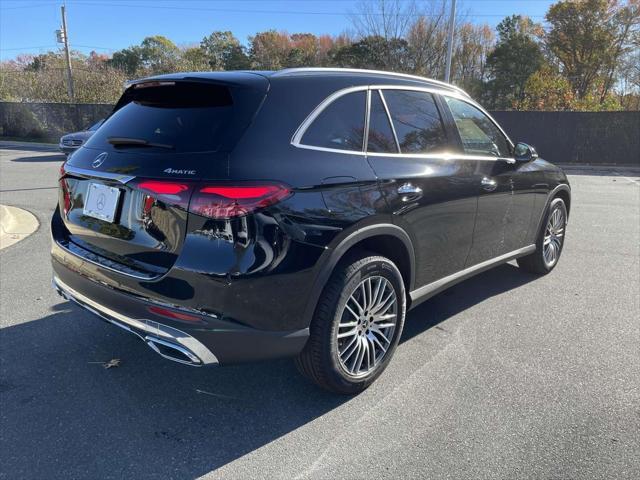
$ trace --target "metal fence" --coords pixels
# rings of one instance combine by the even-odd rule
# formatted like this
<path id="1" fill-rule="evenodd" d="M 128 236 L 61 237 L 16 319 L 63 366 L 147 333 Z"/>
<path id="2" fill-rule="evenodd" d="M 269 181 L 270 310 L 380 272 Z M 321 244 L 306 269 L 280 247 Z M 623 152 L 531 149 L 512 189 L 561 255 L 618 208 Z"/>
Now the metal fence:
<path id="1" fill-rule="evenodd" d="M 491 113 L 506 131 L 514 142 L 522 141 L 536 147 L 541 157 L 554 163 L 576 163 L 602 165 L 631 165 L 640 166 L 640 111 L 604 112 L 550 112 L 524 111 L 502 111 Z"/>
<path id="2" fill-rule="evenodd" d="M 622 112 L 565 112 L 500 111 L 492 113 L 514 141 L 522 141 L 535 146 L 542 157 L 554 163 L 573 163 L 623 165 L 640 165 L 640 111 Z M 57 142 L 61 135 L 86 128 L 109 114 L 114 106 L 106 104 L 19 103 L 0 102 L 0 137 L 21 138 Z"/>
<path id="3" fill-rule="evenodd" d="M 76 104 L 54 103 L 30 103 L 0 102 L 0 138 L 7 137 L 17 139 L 21 138 L 51 142 L 58 142 L 59 138 L 64 134 L 85 129 L 100 119 L 105 118 L 111 111 L 114 105 L 104 104 Z"/>

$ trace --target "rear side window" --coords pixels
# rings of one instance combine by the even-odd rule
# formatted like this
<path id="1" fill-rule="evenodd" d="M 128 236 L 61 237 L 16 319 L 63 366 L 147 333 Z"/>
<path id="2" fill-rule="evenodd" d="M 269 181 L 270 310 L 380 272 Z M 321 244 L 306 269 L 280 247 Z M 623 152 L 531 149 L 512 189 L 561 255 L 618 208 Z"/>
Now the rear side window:
<path id="1" fill-rule="evenodd" d="M 511 154 L 509 145 L 505 137 L 491 119 L 480 110 L 472 105 L 464 101 L 449 97 L 444 97 L 451 111 L 459 132 L 465 153 L 479 155 L 484 155 L 500 157 L 507 157 Z"/>
<path id="2" fill-rule="evenodd" d="M 433 97 L 430 93 L 418 91 L 390 90 L 383 90 L 383 95 L 388 106 L 400 147 L 401 153 L 432 153 L 445 150 L 447 146 L 447 141 L 442 121 Z"/>
<path id="3" fill-rule="evenodd" d="M 398 153 L 398 149 L 385 107 L 378 91 L 372 91 L 371 96 L 370 113 L 367 152 L 388 153 Z"/>
<path id="4" fill-rule="evenodd" d="M 234 103 L 229 89 L 224 86 L 193 82 L 152 82 L 131 87 L 123 94 L 113 113 L 87 142 L 87 147 L 104 149 L 108 148 L 145 151 L 143 153 L 173 153 L 215 151 L 224 139 L 234 115 Z M 119 141 L 118 145 L 113 144 L 113 138 L 138 140 L 138 144 Z M 165 146 L 160 148 L 142 144 L 143 142 Z"/>
<path id="5" fill-rule="evenodd" d="M 300 143 L 305 145 L 342 150 L 355 151 L 362 151 L 364 135 L 365 107 L 366 92 L 359 91 L 344 95 L 338 98 L 325 108 L 314 120 L 303 135 Z"/>

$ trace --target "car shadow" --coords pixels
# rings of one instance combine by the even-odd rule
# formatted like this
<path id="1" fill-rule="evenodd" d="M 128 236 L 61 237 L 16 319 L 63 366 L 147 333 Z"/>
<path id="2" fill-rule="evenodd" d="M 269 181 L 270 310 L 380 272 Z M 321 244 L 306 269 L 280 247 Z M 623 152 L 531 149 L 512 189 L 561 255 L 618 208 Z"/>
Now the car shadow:
<path id="1" fill-rule="evenodd" d="M 19 157 L 11 159 L 12 162 L 25 163 L 55 162 L 61 162 L 65 161 L 66 157 L 60 153 L 61 154 L 43 155 L 29 156 Z"/>
<path id="2" fill-rule="evenodd" d="M 42 318 L 0 330 L 0 419 L 0 473 L 7 478 L 198 478 L 275 440 L 352 400 L 348 397 L 328 394 L 299 376 L 290 360 L 208 369 L 191 368 L 163 360 L 133 336 L 95 319 L 77 307 L 61 300 Z M 481 275 L 429 300 L 410 313 L 403 337 L 404 342 L 491 296 L 511 290 L 535 278 L 508 264 Z M 119 366 L 107 369 L 102 364 L 119 358 Z"/>
<path id="3" fill-rule="evenodd" d="M 414 308 L 408 313 L 400 343 L 403 343 L 459 313 L 480 303 L 487 299 L 499 294 L 505 293 L 539 278 L 539 276 L 527 272 L 511 264 L 504 264 L 462 282 L 440 293 Z"/>

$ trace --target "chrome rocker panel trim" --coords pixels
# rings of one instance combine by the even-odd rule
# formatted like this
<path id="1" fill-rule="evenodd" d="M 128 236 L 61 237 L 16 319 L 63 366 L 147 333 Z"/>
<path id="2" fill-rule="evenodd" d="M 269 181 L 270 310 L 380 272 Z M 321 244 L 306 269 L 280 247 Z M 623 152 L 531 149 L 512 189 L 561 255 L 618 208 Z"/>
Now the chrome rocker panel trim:
<path id="1" fill-rule="evenodd" d="M 536 250 L 536 245 L 534 244 L 522 248 L 485 261 L 428 284 L 410 292 L 410 296 L 412 303 L 411 307 L 413 307 L 446 289 L 477 274 L 499 265 L 529 254 Z"/>
<path id="2" fill-rule="evenodd" d="M 98 303 L 73 289 L 54 275 L 52 282 L 53 286 L 62 297 L 93 313 L 106 321 L 134 334 L 143 340 L 147 345 L 164 358 L 180 363 L 193 366 L 214 366 L 220 363 L 214 354 L 199 341 L 181 330 L 146 319 L 136 319 L 128 317 L 105 306 Z M 185 359 L 172 356 L 166 353 L 166 349 L 174 350 L 180 353 Z"/>

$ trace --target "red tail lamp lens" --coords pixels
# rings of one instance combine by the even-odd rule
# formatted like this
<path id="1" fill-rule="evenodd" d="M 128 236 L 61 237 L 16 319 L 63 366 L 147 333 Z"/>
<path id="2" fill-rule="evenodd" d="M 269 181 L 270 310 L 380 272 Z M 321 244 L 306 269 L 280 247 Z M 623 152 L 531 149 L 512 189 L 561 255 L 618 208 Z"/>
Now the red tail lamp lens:
<path id="1" fill-rule="evenodd" d="M 291 192 L 286 186 L 275 184 L 261 184 L 263 185 L 223 186 L 205 186 L 200 188 L 191 200 L 190 211 L 194 213 L 216 219 L 227 219 L 246 215 L 258 209 L 272 205 L 287 197 Z"/>
<path id="2" fill-rule="evenodd" d="M 153 198 L 168 205 L 176 206 L 182 209 L 186 210 L 188 206 L 189 198 L 191 194 L 192 184 L 185 182 L 167 181 L 147 179 L 142 179 L 129 185 L 138 190 L 145 192 L 148 196 L 145 197 L 142 208 L 145 214 L 149 213 L 154 203 Z"/>
<path id="3" fill-rule="evenodd" d="M 188 185 L 180 183 L 167 182 L 150 180 L 146 180 L 138 184 L 138 188 L 149 191 L 156 194 L 161 194 L 176 195 L 189 189 Z"/>

